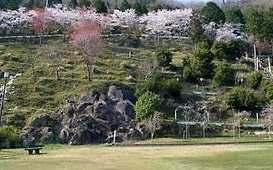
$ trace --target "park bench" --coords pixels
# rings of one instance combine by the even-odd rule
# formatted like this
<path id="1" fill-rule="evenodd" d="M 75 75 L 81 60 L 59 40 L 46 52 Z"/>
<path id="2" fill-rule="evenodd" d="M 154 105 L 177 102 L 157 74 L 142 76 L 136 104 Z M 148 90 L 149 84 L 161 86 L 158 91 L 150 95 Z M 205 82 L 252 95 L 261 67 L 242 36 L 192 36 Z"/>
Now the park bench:
<path id="1" fill-rule="evenodd" d="M 44 148 L 41 146 L 31 146 L 33 147 L 29 147 L 25 148 L 25 151 L 27 151 L 29 155 L 33 155 L 35 153 L 36 154 L 40 154 L 40 150 Z"/>

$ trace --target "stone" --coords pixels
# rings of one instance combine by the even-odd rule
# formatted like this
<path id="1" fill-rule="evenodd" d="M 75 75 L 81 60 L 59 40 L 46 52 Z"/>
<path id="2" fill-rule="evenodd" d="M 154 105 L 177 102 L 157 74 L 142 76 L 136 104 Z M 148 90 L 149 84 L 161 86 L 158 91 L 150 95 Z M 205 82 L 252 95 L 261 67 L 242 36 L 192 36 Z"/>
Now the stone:
<path id="1" fill-rule="evenodd" d="M 44 143 L 51 143 L 55 141 L 55 136 L 52 129 L 53 128 L 47 127 L 43 128 L 42 128 L 40 132 L 41 136 L 41 141 Z"/>
<path id="2" fill-rule="evenodd" d="M 125 121 L 129 121 L 135 118 L 135 113 L 133 104 L 128 100 L 124 100 L 126 101 L 121 101 L 116 104 L 115 108 L 117 112 L 121 113 L 124 117 Z"/>
<path id="3" fill-rule="evenodd" d="M 93 90 L 81 97 L 78 101 L 74 98 L 67 99 L 65 107 L 51 114 L 41 114 L 33 118 L 33 120 L 21 131 L 21 139 L 28 145 L 38 142 L 49 143 L 57 141 L 61 142 L 61 143 L 74 145 L 83 144 L 102 143 L 112 139 L 111 134 L 116 129 L 118 133 L 117 142 L 127 140 L 129 134 L 131 139 L 139 139 L 141 132 L 137 132 L 137 129 L 130 123 L 135 117 L 134 107 L 130 99 L 134 99 L 133 93 L 125 87 L 113 85 L 109 87 L 107 95 L 97 91 Z M 129 131 L 132 127 L 135 131 Z"/>
<path id="4" fill-rule="evenodd" d="M 110 86 L 108 92 L 108 96 L 111 100 L 116 101 L 122 101 L 124 98 L 123 92 L 122 92 L 121 88 L 119 88 L 116 86 Z"/>
<path id="5" fill-rule="evenodd" d="M 40 114 L 35 117 L 33 119 L 30 124 L 30 126 L 35 127 L 44 127 L 52 123 L 53 119 L 47 114 Z"/>

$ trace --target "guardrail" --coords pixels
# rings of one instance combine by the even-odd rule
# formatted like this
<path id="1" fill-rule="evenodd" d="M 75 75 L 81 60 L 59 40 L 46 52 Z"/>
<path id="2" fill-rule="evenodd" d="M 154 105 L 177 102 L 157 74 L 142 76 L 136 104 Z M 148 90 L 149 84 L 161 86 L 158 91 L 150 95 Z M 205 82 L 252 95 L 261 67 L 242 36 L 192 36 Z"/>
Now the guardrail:
<path id="1" fill-rule="evenodd" d="M 44 39 L 57 38 L 62 38 L 66 39 L 67 35 L 65 34 L 53 34 L 51 35 L 24 35 L 4 36 L 0 36 L 0 42 L 12 42 L 16 41 L 20 42 L 33 41 L 39 40 L 40 38 Z M 173 39 L 188 40 L 189 38 L 190 37 L 182 36 L 156 36 L 144 34 L 140 36 L 140 38 L 149 39 L 155 38 L 164 39 Z M 105 34 L 101 36 L 104 38 L 113 38 L 123 36 L 129 36 L 134 34 Z"/>
<path id="2" fill-rule="evenodd" d="M 200 125 L 204 124 L 204 122 L 200 122 L 188 121 L 178 121 L 177 124 L 184 125 Z M 242 124 L 241 127 L 248 128 L 264 128 L 266 127 L 262 124 L 250 124 L 244 123 L 246 124 Z M 208 125 L 223 126 L 231 126 L 235 125 L 233 123 L 217 122 L 211 122 L 207 123 Z"/>

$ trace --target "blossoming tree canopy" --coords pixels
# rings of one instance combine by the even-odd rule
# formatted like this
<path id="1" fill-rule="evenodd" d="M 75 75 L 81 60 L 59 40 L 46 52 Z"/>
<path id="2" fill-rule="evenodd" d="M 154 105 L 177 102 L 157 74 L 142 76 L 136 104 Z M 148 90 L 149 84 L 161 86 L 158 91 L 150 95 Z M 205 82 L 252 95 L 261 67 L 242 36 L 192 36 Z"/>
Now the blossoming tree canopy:
<path id="1" fill-rule="evenodd" d="M 166 9 L 155 11 L 150 12 L 147 14 L 140 18 L 140 22 L 145 25 L 146 25 L 146 29 L 148 33 L 155 34 L 161 34 L 174 35 L 180 33 L 185 34 L 192 14 L 192 9 L 188 8 L 189 9 L 164 10 Z"/>
<path id="2" fill-rule="evenodd" d="M 41 9 L 36 9 L 33 13 L 32 22 L 32 26 L 36 34 L 40 35 L 45 33 L 46 28 L 48 27 L 50 23 L 51 23 L 55 20 L 54 19 L 51 15 L 46 9 L 40 8 Z"/>
<path id="3" fill-rule="evenodd" d="M 70 37 L 73 44 L 82 51 L 83 55 L 84 61 L 85 62 L 88 74 L 88 79 L 91 80 L 91 73 L 93 73 L 93 65 L 96 61 L 96 57 L 102 52 L 102 33 L 102 28 L 98 21 L 89 19 L 85 20 L 82 20 L 72 25 Z"/>

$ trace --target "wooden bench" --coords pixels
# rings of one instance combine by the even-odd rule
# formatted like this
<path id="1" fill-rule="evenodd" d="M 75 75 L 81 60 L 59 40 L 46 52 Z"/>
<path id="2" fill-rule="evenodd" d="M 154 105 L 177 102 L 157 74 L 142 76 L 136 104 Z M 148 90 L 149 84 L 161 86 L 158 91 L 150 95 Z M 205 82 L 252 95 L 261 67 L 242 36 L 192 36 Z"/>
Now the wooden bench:
<path id="1" fill-rule="evenodd" d="M 40 154 L 40 150 L 44 148 L 42 147 L 29 147 L 24 149 L 26 150 L 24 151 L 27 151 L 29 155 L 33 155 L 35 153 L 36 154 Z"/>

